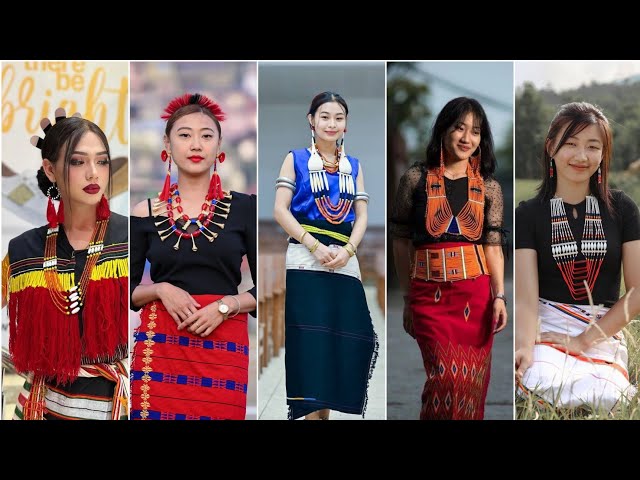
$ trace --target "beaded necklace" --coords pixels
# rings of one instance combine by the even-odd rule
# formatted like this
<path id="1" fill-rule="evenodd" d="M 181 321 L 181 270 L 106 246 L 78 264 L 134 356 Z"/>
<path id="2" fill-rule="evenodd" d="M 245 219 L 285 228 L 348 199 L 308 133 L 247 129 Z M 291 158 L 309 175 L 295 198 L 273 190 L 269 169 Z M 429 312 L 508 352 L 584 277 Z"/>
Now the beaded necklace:
<path id="1" fill-rule="evenodd" d="M 326 166 L 326 160 L 322 157 L 314 143 L 312 143 L 311 155 L 308 162 L 308 166 L 312 193 L 313 193 L 316 205 L 323 217 L 329 222 L 333 224 L 339 224 L 343 222 L 351 209 L 355 195 L 355 184 L 352 172 L 351 164 L 344 152 L 343 144 L 336 150 L 336 158 L 339 158 L 337 166 L 330 164 Z M 331 200 L 328 180 L 326 176 L 327 170 L 330 174 L 338 171 L 339 179 L 339 190 L 340 196 L 337 204 L 334 204 Z"/>
<path id="2" fill-rule="evenodd" d="M 157 217 L 166 210 L 167 219 L 158 222 L 154 222 L 156 227 L 168 221 L 170 226 L 164 230 L 159 230 L 158 233 L 162 241 L 174 234 L 178 236 L 177 243 L 173 246 L 174 250 L 178 250 L 181 238 L 188 238 L 192 240 L 192 251 L 197 251 L 198 249 L 195 243 L 195 238 L 201 235 L 205 236 L 209 242 L 213 242 L 219 234 L 206 228 L 211 224 L 215 225 L 224 230 L 224 223 L 215 222 L 211 219 L 216 215 L 226 220 L 230 211 L 230 203 L 225 203 L 215 198 L 210 199 L 208 194 L 205 197 L 205 201 L 201 207 L 201 212 L 196 219 L 192 219 L 185 214 L 182 206 L 177 183 L 171 186 L 169 194 L 169 198 L 165 201 L 155 200 L 153 207 L 153 217 Z M 175 222 L 173 210 L 175 209 L 179 213 L 185 224 L 181 227 Z M 186 232 L 190 225 L 196 225 L 197 229 L 192 232 Z M 231 200 L 233 196 L 229 193 L 225 193 L 223 198 Z"/>
<path id="3" fill-rule="evenodd" d="M 575 261 L 579 250 L 569 224 L 562 198 L 554 197 L 550 202 L 552 231 L 551 246 L 553 257 L 573 298 L 577 300 L 583 300 L 588 298 L 588 293 L 584 283 L 586 281 L 590 292 L 592 292 L 607 250 L 607 242 L 602 224 L 598 201 L 594 196 L 588 195 L 586 199 L 586 211 L 580 250 L 584 256 L 583 260 Z"/>
<path id="4" fill-rule="evenodd" d="M 425 218 L 425 226 L 428 233 L 436 238 L 445 233 L 462 235 L 470 240 L 476 240 L 480 238 L 482 231 L 484 219 L 484 182 L 477 168 L 478 160 L 470 160 L 467 165 L 468 191 L 467 201 L 459 213 L 454 217 L 444 187 L 443 168 L 432 169 L 427 172 L 426 184 L 427 204 L 427 210 Z"/>
<path id="5" fill-rule="evenodd" d="M 97 210 L 97 219 L 89 245 L 86 262 L 79 282 L 68 290 L 64 291 L 59 279 L 57 267 L 57 240 L 60 226 L 57 222 L 50 222 L 46 238 L 43 265 L 45 280 L 53 303 L 63 314 L 70 315 L 78 313 L 83 305 L 88 283 L 91 277 L 92 272 L 101 254 L 108 224 L 110 212 L 105 196 L 103 196 Z M 61 221 L 65 221 L 62 212 L 58 217 Z M 65 208 L 60 201 L 59 210 Z"/>

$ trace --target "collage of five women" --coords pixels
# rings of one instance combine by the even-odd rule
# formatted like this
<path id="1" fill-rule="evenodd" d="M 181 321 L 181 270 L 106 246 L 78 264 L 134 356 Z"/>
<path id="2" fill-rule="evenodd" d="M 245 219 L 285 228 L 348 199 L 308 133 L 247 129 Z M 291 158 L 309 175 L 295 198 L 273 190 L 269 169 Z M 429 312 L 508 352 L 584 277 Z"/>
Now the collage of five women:
<path id="1" fill-rule="evenodd" d="M 342 61 L 238 62 L 2 61 L 1 212 L 2 254 L 2 419 L 27 420 L 413 420 L 640 419 L 640 79 L 639 61 L 442 61 L 438 62 Z"/>

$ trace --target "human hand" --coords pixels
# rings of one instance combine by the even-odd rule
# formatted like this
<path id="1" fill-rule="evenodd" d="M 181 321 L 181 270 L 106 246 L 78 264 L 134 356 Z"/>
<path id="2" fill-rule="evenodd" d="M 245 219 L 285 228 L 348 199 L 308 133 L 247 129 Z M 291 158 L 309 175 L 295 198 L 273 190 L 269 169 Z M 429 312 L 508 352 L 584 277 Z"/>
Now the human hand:
<path id="1" fill-rule="evenodd" d="M 505 302 L 499 298 L 494 298 L 493 307 L 493 320 L 494 328 L 493 333 L 496 334 L 503 330 L 507 325 L 507 311 Z"/>
<path id="2" fill-rule="evenodd" d="M 566 352 L 570 354 L 582 354 L 587 348 L 583 341 L 582 337 L 578 336 L 571 336 L 565 333 L 549 332 L 541 332 L 539 343 L 549 343 L 561 346 L 566 348 Z"/>
<path id="3" fill-rule="evenodd" d="M 515 378 L 517 382 L 521 382 L 524 375 L 533 362 L 533 347 L 524 347 L 516 350 L 515 355 Z"/>
<path id="4" fill-rule="evenodd" d="M 403 313 L 403 325 L 405 332 L 415 339 L 415 335 L 413 319 L 413 314 L 409 304 L 406 300 L 405 302 Z"/>
<path id="5" fill-rule="evenodd" d="M 316 250 L 312 254 L 321 265 L 324 266 L 333 259 L 333 254 L 330 248 L 320 242 Z"/>
<path id="6" fill-rule="evenodd" d="M 337 248 L 333 247 L 335 248 L 330 248 L 331 252 L 333 255 L 333 259 L 329 262 L 324 264 L 324 267 L 335 269 L 341 268 L 345 266 L 348 262 L 350 258 L 350 256 L 348 252 L 345 248 L 341 247 Z"/>
<path id="7" fill-rule="evenodd" d="M 157 289 L 158 297 L 178 326 L 185 320 L 198 311 L 201 306 L 189 293 L 184 290 L 169 283 L 164 282 L 159 284 Z"/>
<path id="8" fill-rule="evenodd" d="M 203 337 L 209 336 L 224 320 L 223 314 L 218 311 L 218 303 L 214 302 L 199 310 L 195 314 L 191 315 L 178 326 L 178 330 L 186 329 L 193 334 Z"/>

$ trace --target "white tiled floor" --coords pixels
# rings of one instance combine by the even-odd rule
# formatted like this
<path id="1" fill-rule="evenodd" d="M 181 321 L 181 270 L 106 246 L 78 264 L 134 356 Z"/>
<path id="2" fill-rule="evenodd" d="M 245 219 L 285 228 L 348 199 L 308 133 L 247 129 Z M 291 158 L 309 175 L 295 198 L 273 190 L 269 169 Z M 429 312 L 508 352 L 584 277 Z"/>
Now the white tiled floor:
<path id="1" fill-rule="evenodd" d="M 365 420 L 384 420 L 386 416 L 386 399 L 385 394 L 386 388 L 385 384 L 386 378 L 386 341 L 384 315 L 379 306 L 376 299 L 376 289 L 372 286 L 365 286 L 365 292 L 373 323 L 374 328 L 378 336 L 379 344 L 379 354 L 374 373 L 370 381 L 368 392 L 369 396 Z M 272 358 L 268 366 L 264 368 L 258 382 L 258 411 L 260 420 L 286 420 L 287 416 L 285 372 L 284 361 L 284 348 L 277 357 Z M 361 420 L 361 416 L 332 411 L 330 418 L 334 420 Z"/>

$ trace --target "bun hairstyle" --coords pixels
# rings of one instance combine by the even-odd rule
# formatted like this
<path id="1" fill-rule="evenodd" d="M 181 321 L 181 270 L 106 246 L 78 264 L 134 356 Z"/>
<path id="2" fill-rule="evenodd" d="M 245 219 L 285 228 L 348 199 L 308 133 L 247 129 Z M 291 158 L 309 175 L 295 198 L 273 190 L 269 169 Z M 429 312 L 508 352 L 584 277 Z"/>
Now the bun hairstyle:
<path id="1" fill-rule="evenodd" d="M 78 117 L 58 117 L 56 112 L 56 122 L 53 126 L 46 118 L 41 123 L 45 135 L 44 139 L 33 137 L 32 144 L 41 150 L 42 159 L 48 159 L 54 166 L 59 161 L 64 161 L 64 175 L 67 186 L 69 178 L 69 164 L 72 154 L 80 140 L 85 133 L 91 132 L 97 135 L 103 144 L 109 159 L 109 179 L 106 196 L 111 197 L 112 170 L 110 150 L 107 138 L 103 131 L 94 122 Z M 45 196 L 53 184 L 46 175 L 44 168 L 40 167 L 36 175 L 38 186 Z"/>

